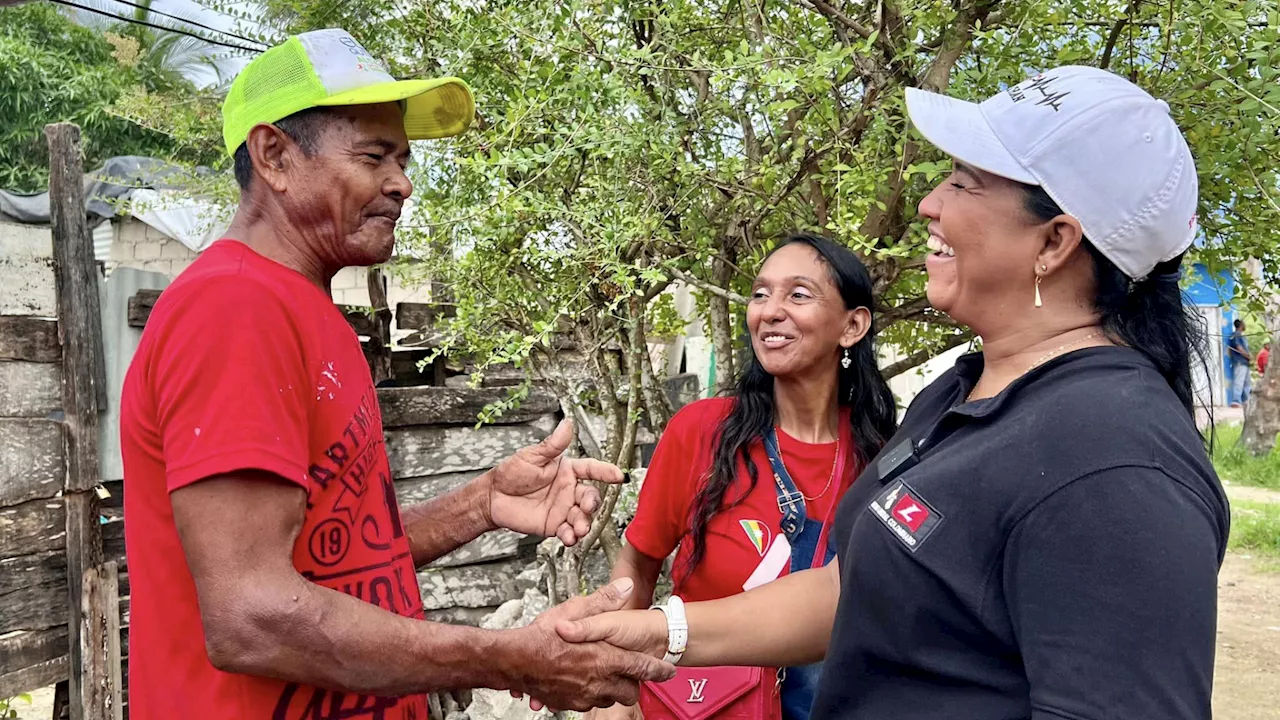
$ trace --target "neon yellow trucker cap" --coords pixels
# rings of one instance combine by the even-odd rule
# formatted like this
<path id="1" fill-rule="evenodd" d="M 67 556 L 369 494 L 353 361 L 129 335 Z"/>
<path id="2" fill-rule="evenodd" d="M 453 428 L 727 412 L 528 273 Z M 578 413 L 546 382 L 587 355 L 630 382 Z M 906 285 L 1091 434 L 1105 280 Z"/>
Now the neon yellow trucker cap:
<path id="1" fill-rule="evenodd" d="M 474 98 L 466 83 L 455 77 L 396 81 L 379 61 L 343 29 L 325 29 L 290 37 L 287 41 L 264 52 L 245 67 L 234 80 L 223 106 L 223 133 L 228 154 L 234 154 L 256 124 L 275 122 L 299 111 L 315 107 L 373 104 L 387 102 L 405 101 L 405 129 L 409 140 L 449 137 L 465 131 L 474 119 Z"/>

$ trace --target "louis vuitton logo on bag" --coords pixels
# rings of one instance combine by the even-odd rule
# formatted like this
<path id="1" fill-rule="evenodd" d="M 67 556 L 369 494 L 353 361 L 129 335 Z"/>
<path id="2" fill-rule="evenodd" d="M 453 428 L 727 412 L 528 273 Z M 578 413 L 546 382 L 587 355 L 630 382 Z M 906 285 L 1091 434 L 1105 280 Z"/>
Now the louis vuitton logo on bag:
<path id="1" fill-rule="evenodd" d="M 703 703 L 705 699 L 703 694 L 707 681 L 706 677 L 701 679 L 689 679 L 690 691 L 689 698 L 685 701 L 688 703 Z"/>

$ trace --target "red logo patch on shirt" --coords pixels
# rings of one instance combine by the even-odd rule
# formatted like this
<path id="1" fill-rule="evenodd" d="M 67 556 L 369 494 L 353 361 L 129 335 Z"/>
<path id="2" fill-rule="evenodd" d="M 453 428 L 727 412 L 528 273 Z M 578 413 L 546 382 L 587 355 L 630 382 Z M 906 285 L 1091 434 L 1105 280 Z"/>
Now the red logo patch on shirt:
<path id="1" fill-rule="evenodd" d="M 917 532 L 921 526 L 930 515 L 928 509 L 914 499 L 911 494 L 907 493 L 901 497 L 893 509 L 891 515 L 902 523 L 913 533 Z"/>
<path id="2" fill-rule="evenodd" d="M 924 500 L 918 492 L 905 485 L 902 481 L 896 481 L 889 484 L 868 507 L 869 511 L 878 518 L 907 549 L 914 553 L 919 547 L 934 531 L 943 519 L 943 515 L 934 507 Z"/>

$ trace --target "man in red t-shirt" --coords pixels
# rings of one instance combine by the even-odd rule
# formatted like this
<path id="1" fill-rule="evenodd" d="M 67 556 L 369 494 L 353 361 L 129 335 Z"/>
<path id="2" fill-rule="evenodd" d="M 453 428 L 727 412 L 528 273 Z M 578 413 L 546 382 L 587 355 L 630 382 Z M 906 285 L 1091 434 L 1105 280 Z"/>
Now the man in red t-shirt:
<path id="1" fill-rule="evenodd" d="M 630 587 L 614 586 L 549 611 L 527 628 L 497 632 L 425 622 L 414 569 L 497 527 L 558 537 L 570 545 L 587 532 L 600 497 L 579 479 L 622 481 L 616 466 L 563 457 L 573 431 L 567 422 L 537 447 L 526 448 L 459 490 L 400 512 L 390 474 L 377 397 L 358 339 L 329 296 L 329 282 L 341 267 L 380 264 L 392 255 L 395 222 L 412 187 L 405 174 L 410 138 L 442 137 L 465 130 L 474 113 L 470 92 L 460 80 L 395 82 L 345 31 L 327 30 L 298 36 L 256 58 L 233 84 L 224 109 L 224 132 L 242 194 L 231 229 L 166 290 L 154 308 L 126 380 L 121 404 L 127 544 L 131 584 L 130 711 L 135 720 L 358 718 L 377 720 L 426 720 L 425 691 L 485 686 L 527 693 L 557 707 L 576 708 L 636 700 L 639 680 L 669 678 L 671 665 L 602 644 L 576 647 L 557 638 L 554 623 L 623 606 Z"/>

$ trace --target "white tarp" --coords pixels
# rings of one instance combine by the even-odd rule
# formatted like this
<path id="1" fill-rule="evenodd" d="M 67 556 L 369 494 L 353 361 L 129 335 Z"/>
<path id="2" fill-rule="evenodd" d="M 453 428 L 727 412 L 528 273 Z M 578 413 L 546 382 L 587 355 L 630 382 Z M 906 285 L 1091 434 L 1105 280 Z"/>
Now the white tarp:
<path id="1" fill-rule="evenodd" d="M 144 188 L 132 191 L 130 211 L 134 217 L 167 236 L 173 238 L 195 252 L 200 252 L 225 234 L 232 214 L 227 208 L 171 191 L 160 191 Z"/>

